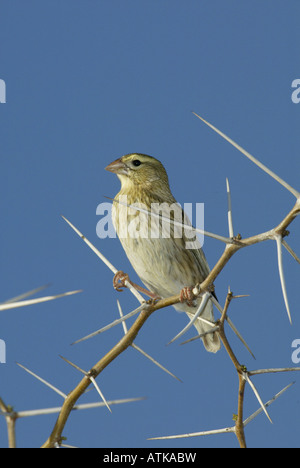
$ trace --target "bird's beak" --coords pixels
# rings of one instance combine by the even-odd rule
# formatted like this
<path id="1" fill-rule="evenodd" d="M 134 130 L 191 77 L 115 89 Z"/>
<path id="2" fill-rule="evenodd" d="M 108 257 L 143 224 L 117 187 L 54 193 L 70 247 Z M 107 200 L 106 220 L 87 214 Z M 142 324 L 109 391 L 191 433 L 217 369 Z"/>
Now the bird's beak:
<path id="1" fill-rule="evenodd" d="M 128 171 L 128 169 L 126 165 L 122 162 L 121 158 L 118 159 L 108 165 L 105 169 L 106 170 L 113 173 L 127 175 Z"/>

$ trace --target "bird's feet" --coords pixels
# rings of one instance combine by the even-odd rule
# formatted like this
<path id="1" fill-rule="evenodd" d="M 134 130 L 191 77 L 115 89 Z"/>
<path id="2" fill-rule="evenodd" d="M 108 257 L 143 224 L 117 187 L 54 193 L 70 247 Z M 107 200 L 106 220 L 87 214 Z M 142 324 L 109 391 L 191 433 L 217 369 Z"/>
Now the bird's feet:
<path id="1" fill-rule="evenodd" d="M 126 287 L 126 281 L 130 283 L 135 289 L 151 298 L 149 300 L 154 302 L 153 303 L 161 298 L 156 294 L 140 286 L 133 282 L 129 279 L 129 275 L 125 273 L 122 271 L 118 271 L 115 275 L 113 279 L 113 285 L 114 289 L 120 292 L 122 291 L 122 288 Z"/>
<path id="2" fill-rule="evenodd" d="M 115 275 L 113 279 L 113 285 L 114 289 L 120 292 L 122 291 L 122 288 L 126 287 L 126 281 L 129 281 L 129 277 L 128 274 L 127 274 L 122 271 L 118 271 Z"/>
<path id="3" fill-rule="evenodd" d="M 180 295 L 180 301 L 181 303 L 185 303 L 190 307 L 194 307 L 195 305 L 195 301 L 196 297 L 194 293 L 193 292 L 194 287 L 185 287 L 181 290 Z"/>

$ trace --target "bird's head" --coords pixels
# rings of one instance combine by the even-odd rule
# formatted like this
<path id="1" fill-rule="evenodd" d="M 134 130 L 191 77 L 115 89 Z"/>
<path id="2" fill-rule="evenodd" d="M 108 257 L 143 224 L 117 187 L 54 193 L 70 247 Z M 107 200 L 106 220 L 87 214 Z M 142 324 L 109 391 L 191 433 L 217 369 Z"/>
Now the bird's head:
<path id="1" fill-rule="evenodd" d="M 122 185 L 122 189 L 144 188 L 150 191 L 159 191 L 163 188 L 169 190 L 169 185 L 167 173 L 162 163 L 153 157 L 144 154 L 133 153 L 124 156 L 111 163 L 105 168 L 106 170 L 116 174 L 119 178 Z"/>

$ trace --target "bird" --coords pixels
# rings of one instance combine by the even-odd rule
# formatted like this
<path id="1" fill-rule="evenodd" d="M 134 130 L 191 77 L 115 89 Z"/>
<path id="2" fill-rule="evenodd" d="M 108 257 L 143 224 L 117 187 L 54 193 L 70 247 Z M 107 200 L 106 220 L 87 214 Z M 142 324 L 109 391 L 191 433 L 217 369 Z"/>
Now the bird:
<path id="1" fill-rule="evenodd" d="M 188 232 L 182 229 L 182 224 L 193 226 L 189 219 L 172 194 L 167 173 L 162 163 L 154 157 L 140 153 L 129 153 L 109 164 L 105 169 L 117 175 L 121 183 L 121 189 L 113 200 L 112 213 L 112 222 L 124 250 L 133 268 L 140 279 L 149 291 L 148 295 L 153 298 L 166 298 L 180 293 L 181 302 L 174 305 L 175 309 L 186 313 L 191 321 L 203 298 L 194 296 L 192 292 L 194 286 L 204 281 L 210 271 L 207 261 L 198 239 L 192 241 L 192 247 L 187 248 Z M 210 333 L 206 333 L 211 329 L 210 325 L 197 318 L 194 325 L 199 335 L 205 333 L 201 338 L 205 348 L 209 352 L 216 353 L 220 348 L 220 339 L 217 331 Z M 213 305 L 210 299 L 200 316 L 214 323 Z M 122 272 L 118 272 L 114 279 L 114 288 L 121 291 L 120 283 L 124 287 L 124 280 L 130 278 Z M 166 214 L 179 223 L 163 222 Z M 154 207 L 153 211 L 163 216 L 149 216 L 149 212 Z M 141 209 L 137 210 L 127 205 L 133 205 Z M 143 288 L 138 289 L 143 292 L 148 292 Z"/>

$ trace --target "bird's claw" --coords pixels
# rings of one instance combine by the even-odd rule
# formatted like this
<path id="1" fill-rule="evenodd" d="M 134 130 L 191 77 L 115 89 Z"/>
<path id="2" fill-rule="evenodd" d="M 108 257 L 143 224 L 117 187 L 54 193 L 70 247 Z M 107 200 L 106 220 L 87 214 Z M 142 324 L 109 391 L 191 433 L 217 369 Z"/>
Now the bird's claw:
<path id="1" fill-rule="evenodd" d="M 128 274 L 127 274 L 122 271 L 118 271 L 115 275 L 113 279 L 113 285 L 114 289 L 120 292 L 122 292 L 122 288 L 126 287 L 125 281 L 129 281 L 129 277 Z"/>
<path id="2" fill-rule="evenodd" d="M 125 283 L 129 283 L 138 291 L 150 297 L 149 304 L 153 305 L 160 299 L 162 299 L 157 294 L 150 291 L 140 286 L 133 282 L 129 279 L 129 275 L 120 270 L 115 275 L 113 279 L 113 285 L 114 289 L 120 292 L 122 291 L 122 288 L 127 287 Z"/>
<path id="3" fill-rule="evenodd" d="M 194 287 L 185 287 L 181 290 L 180 295 L 180 302 L 183 303 L 187 303 L 187 305 L 191 307 L 195 306 L 195 302 L 196 297 L 193 292 Z"/>

